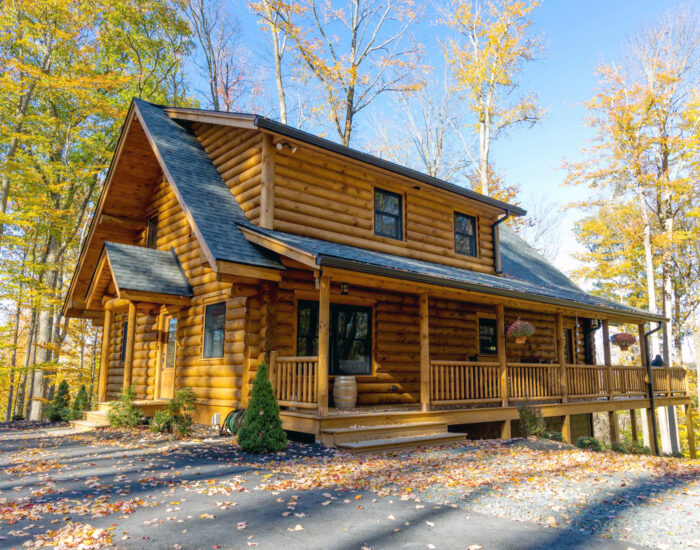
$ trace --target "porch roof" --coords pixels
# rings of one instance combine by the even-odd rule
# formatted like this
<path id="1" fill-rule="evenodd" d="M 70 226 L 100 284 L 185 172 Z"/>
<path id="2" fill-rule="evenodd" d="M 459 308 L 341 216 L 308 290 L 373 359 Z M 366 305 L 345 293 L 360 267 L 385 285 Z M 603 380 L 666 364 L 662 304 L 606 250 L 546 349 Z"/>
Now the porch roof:
<path id="1" fill-rule="evenodd" d="M 317 265 L 368 273 L 444 286 L 565 306 L 633 317 L 653 321 L 663 321 L 662 316 L 586 293 L 506 227 L 500 229 L 503 276 L 491 275 L 454 267 L 326 241 L 247 225 L 246 229 L 265 236 L 271 244 L 275 241 L 296 250 L 313 256 Z M 279 252 L 279 248 L 270 246 Z"/>
<path id="2" fill-rule="evenodd" d="M 192 291 L 187 278 L 178 260 L 174 250 L 167 251 L 110 242 L 104 242 L 104 253 L 107 257 L 114 279 L 115 284 L 118 290 L 126 290 L 157 294 L 162 294 L 180 296 L 192 296 Z"/>

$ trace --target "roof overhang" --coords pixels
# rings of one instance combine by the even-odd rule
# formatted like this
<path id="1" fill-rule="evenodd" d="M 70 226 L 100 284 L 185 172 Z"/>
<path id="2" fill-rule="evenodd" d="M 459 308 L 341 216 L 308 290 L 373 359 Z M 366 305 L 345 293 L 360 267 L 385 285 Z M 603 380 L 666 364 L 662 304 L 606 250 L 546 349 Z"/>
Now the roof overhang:
<path id="1" fill-rule="evenodd" d="M 441 277 L 385 267 L 324 254 L 319 254 L 293 246 L 274 236 L 274 233 L 264 232 L 254 227 L 242 228 L 244 236 L 253 242 L 275 252 L 282 256 L 296 261 L 313 269 L 331 268 L 351 272 L 438 287 L 467 291 L 478 294 L 499 297 L 562 308 L 578 312 L 589 312 L 602 319 L 610 319 L 636 323 L 640 321 L 661 322 L 668 321 L 665 317 L 653 313 L 625 311 L 609 307 L 601 307 L 570 300 L 498 288 Z"/>

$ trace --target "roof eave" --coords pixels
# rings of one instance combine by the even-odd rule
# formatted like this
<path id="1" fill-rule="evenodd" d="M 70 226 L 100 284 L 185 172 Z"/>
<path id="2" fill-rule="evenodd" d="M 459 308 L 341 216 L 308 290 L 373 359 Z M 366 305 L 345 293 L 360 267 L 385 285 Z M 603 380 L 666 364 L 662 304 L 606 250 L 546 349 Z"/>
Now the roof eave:
<path id="1" fill-rule="evenodd" d="M 446 287 L 466 290 L 505 297 L 521 299 L 558 306 L 589 311 L 617 317 L 640 319 L 652 322 L 668 322 L 664 316 L 646 312 L 621 311 L 613 308 L 605 308 L 562 299 L 520 292 L 504 289 L 491 288 L 478 284 L 452 280 L 434 276 L 391 269 L 326 255 L 318 255 L 318 265 L 400 279 Z"/>

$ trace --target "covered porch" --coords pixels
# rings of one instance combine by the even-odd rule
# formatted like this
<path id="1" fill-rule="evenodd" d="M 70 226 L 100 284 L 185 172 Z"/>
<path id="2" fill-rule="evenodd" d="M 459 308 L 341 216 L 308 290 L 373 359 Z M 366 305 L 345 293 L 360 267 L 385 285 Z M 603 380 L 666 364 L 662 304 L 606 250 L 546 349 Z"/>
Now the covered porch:
<path id="1" fill-rule="evenodd" d="M 609 412 L 612 426 L 616 411 L 646 409 L 655 406 L 690 406 L 685 369 L 649 366 L 646 347 L 646 324 L 634 316 L 554 304 L 497 297 L 418 283 L 410 283 L 335 269 L 325 269 L 317 276 L 318 324 L 318 354 L 297 356 L 271 349 L 269 356 L 271 379 L 287 429 L 315 434 L 323 440 L 323 431 L 358 425 L 375 426 L 422 422 L 438 422 L 450 426 L 487 422 L 501 423 L 501 438 L 511 437 L 511 421 L 518 419 L 518 405 L 526 404 L 538 407 L 545 416 L 562 416 L 562 436 L 571 442 L 571 415 L 596 412 Z M 418 387 L 412 403 L 364 404 L 348 410 L 334 408 L 332 398 L 333 374 L 329 372 L 333 351 L 331 344 L 331 307 L 337 302 L 357 300 L 368 289 L 408 293 L 417 306 L 413 321 L 417 338 Z M 455 304 L 455 320 L 462 309 L 478 319 L 480 315 L 494 320 L 495 328 L 495 354 L 482 354 L 465 344 L 462 353 L 434 343 L 437 299 Z M 542 324 L 551 324 L 552 332 L 540 337 L 551 340 L 551 345 L 539 355 L 533 346 L 522 352 L 505 338 L 508 321 L 516 310 L 542 316 Z M 611 326 L 635 323 L 639 348 L 633 361 L 628 355 L 624 364 L 614 364 L 610 341 Z M 592 338 L 596 331 L 602 331 L 603 364 L 595 364 L 595 349 L 578 349 L 595 344 L 581 344 L 584 338 Z M 407 373 L 403 380 L 397 375 L 393 377 L 397 385 L 412 378 Z M 374 325 L 374 338 L 382 338 L 383 330 Z M 358 375 L 358 394 L 363 392 L 363 376 Z M 578 335 L 581 326 L 586 326 L 588 334 Z M 577 324 L 570 328 L 572 317 Z M 309 300 L 309 290 L 303 296 Z M 414 294 L 417 286 L 422 292 Z"/>

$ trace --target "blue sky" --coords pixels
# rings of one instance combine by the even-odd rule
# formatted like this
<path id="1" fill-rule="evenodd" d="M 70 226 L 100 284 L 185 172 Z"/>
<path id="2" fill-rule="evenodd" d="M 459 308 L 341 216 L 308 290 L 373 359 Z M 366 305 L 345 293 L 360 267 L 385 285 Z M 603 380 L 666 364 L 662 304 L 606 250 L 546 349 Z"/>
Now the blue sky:
<path id="1" fill-rule="evenodd" d="M 597 88 L 596 68 L 601 64 L 619 60 L 627 38 L 642 26 L 657 19 L 682 2 L 667 0 L 548 0 L 534 11 L 532 32 L 542 37 L 545 53 L 540 59 L 528 65 L 522 75 L 522 89 L 537 92 L 541 106 L 547 110 L 547 116 L 534 128 L 517 130 L 494 146 L 492 158 L 508 183 L 520 185 L 522 205 L 527 209 L 529 201 L 541 195 L 562 206 L 573 200 L 584 198 L 589 190 L 562 186 L 565 174 L 560 167 L 565 158 L 574 161 L 581 158 L 580 150 L 594 135 L 594 131 L 585 125 L 586 111 L 584 102 L 592 98 Z M 426 7 L 422 22 L 416 26 L 415 36 L 424 46 L 427 56 L 424 62 L 437 68 L 443 64 L 437 37 L 444 31 L 434 23 L 437 19 L 434 6 Z M 266 37 L 255 20 L 241 2 L 237 15 L 246 43 L 257 63 L 268 64 Z M 557 264 L 569 272 L 575 265 L 570 255 L 575 249 L 570 229 L 579 214 L 569 210 L 562 213 L 561 246 Z M 357 121 L 357 133 L 353 138 L 352 146 L 360 148 L 371 136 L 373 113 L 389 108 L 390 102 L 382 101 L 361 114 Z M 274 83 L 270 80 L 267 87 L 270 94 L 274 94 Z"/>

